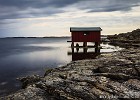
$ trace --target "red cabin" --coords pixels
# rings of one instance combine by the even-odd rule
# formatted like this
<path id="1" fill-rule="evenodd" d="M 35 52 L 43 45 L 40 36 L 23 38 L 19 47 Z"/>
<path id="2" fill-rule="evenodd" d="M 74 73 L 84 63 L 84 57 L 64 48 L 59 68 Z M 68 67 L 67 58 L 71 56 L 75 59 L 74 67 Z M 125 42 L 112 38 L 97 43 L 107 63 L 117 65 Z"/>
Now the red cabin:
<path id="1" fill-rule="evenodd" d="M 99 27 L 71 27 L 70 30 L 72 37 L 72 42 L 100 42 L 101 34 L 102 29 Z"/>
<path id="2" fill-rule="evenodd" d="M 87 44 L 87 42 L 95 42 L 95 45 L 98 45 L 100 42 L 101 37 L 101 33 L 102 29 L 99 27 L 71 27 L 70 30 L 71 34 L 72 38 L 71 36 L 72 44 L 72 48 L 74 46 L 74 42 L 83 42 L 85 47 Z"/>

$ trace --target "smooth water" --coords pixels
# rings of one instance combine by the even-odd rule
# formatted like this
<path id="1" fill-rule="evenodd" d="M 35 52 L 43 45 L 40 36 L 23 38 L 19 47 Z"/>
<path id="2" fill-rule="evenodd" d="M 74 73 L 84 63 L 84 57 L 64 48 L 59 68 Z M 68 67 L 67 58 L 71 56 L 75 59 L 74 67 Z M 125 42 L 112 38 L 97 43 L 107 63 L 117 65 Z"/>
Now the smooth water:
<path id="1" fill-rule="evenodd" d="M 23 76 L 35 74 L 43 75 L 44 74 L 46 69 L 51 68 L 57 67 L 68 63 L 73 60 L 72 59 L 74 55 L 73 55 L 68 52 L 71 52 L 70 43 L 66 42 L 71 39 L 69 38 L 3 38 L 5 39 L 0 39 L 0 82 L 0 94 L 1 96 L 12 92 L 17 90 L 21 88 L 20 82 L 15 79 L 22 76 Z M 102 52 L 111 52 L 117 50 L 121 48 L 116 47 L 106 44 L 102 44 L 100 45 L 104 48 L 100 50 L 102 54 Z"/>

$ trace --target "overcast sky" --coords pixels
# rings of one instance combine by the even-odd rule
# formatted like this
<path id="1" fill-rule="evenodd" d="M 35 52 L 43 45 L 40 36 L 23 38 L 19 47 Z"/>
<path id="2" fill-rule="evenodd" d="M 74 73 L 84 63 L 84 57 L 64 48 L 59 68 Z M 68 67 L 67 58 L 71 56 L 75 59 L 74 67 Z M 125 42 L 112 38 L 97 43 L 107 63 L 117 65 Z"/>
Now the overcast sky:
<path id="1" fill-rule="evenodd" d="M 103 29 L 102 33 L 103 35 L 108 34 L 114 34 L 126 32 L 131 31 L 135 29 L 140 28 L 140 0 L 0 0 L 0 37 L 22 36 L 69 36 L 70 34 L 70 30 L 69 32 L 70 27 L 100 27 Z"/>

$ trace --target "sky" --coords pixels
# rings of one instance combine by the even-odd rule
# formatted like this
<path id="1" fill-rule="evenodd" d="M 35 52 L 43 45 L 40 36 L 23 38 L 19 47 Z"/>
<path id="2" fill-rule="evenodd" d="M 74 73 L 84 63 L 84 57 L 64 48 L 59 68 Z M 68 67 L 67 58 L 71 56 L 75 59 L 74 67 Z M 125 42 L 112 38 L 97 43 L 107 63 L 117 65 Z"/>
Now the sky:
<path id="1" fill-rule="evenodd" d="M 99 27 L 103 28 L 102 35 L 110 35 L 114 34 L 123 33 L 134 30 L 138 28 L 140 28 L 140 0 L 0 0 L 0 37 L 13 37 L 32 36 L 36 37 L 53 36 L 70 36 L 70 27 Z"/>

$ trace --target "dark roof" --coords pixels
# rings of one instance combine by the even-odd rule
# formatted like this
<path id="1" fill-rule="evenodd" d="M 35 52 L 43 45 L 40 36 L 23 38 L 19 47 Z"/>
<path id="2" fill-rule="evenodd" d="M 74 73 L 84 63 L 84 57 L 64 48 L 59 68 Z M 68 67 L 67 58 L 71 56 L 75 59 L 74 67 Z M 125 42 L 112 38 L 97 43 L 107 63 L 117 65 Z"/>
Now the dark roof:
<path id="1" fill-rule="evenodd" d="M 77 31 L 101 31 L 103 30 L 99 27 L 70 27 L 70 32 Z"/>

